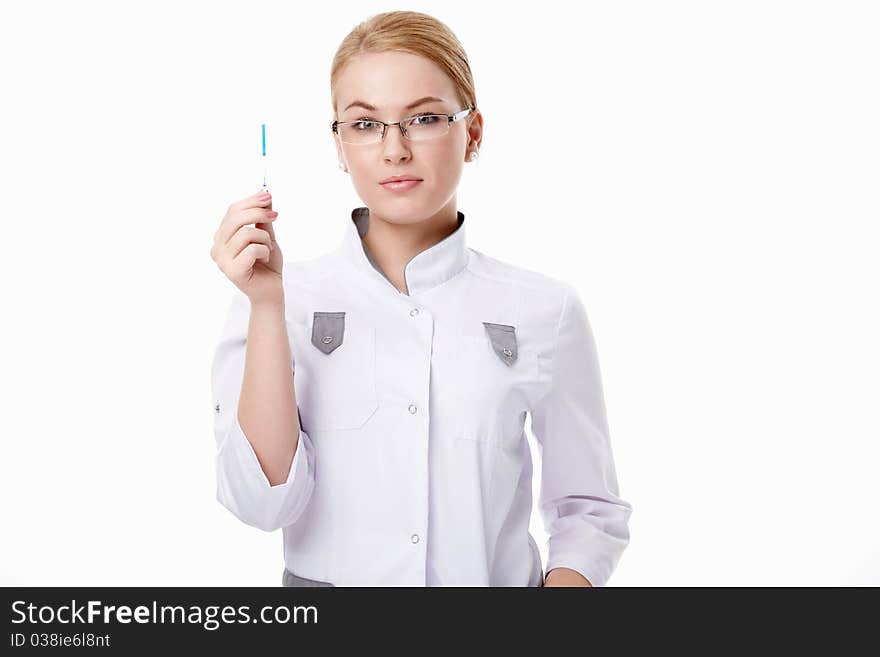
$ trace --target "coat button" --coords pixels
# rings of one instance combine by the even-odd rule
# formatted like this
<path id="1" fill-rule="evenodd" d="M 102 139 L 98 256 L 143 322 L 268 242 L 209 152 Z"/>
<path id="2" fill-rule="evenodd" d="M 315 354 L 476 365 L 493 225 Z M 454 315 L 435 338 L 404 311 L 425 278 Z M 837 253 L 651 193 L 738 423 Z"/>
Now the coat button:
<path id="1" fill-rule="evenodd" d="M 413 544 L 418 543 L 420 539 L 418 534 L 414 534 L 411 536 L 411 540 Z"/>
<path id="2" fill-rule="evenodd" d="M 418 315 L 419 314 L 419 310 L 418 308 L 414 308 L 410 311 L 410 315 L 414 317 Z"/>
<path id="3" fill-rule="evenodd" d="M 322 340 L 324 344 L 328 344 L 332 342 L 333 341 L 333 337 L 331 336 L 324 336 Z"/>
<path id="4" fill-rule="evenodd" d="M 217 403 L 214 408 L 214 409 L 216 413 L 220 413 L 220 407 L 219 403 Z"/>
<path id="5" fill-rule="evenodd" d="M 417 406 L 414 404 L 410 404 L 408 408 L 408 409 L 411 414 L 415 414 L 417 411 Z"/>

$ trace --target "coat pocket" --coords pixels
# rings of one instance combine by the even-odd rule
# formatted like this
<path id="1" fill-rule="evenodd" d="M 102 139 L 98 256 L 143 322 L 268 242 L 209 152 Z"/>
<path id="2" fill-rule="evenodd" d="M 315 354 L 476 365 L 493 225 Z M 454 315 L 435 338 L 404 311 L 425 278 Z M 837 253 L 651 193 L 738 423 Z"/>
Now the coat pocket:
<path id="1" fill-rule="evenodd" d="M 448 387 L 444 395 L 454 427 L 455 438 L 494 445 L 503 448 L 510 448 L 516 444 L 521 434 L 527 402 L 525 390 L 537 380 L 538 372 L 537 358 L 533 348 L 518 343 L 515 326 L 482 321 L 474 327 L 474 333 L 454 336 L 445 365 Z"/>
<path id="2" fill-rule="evenodd" d="M 360 429 L 377 410 L 375 328 L 357 315 L 340 311 L 314 311 L 310 328 L 305 326 L 306 333 L 295 340 L 296 360 L 294 375 L 294 385 L 303 429 L 308 432 Z"/>

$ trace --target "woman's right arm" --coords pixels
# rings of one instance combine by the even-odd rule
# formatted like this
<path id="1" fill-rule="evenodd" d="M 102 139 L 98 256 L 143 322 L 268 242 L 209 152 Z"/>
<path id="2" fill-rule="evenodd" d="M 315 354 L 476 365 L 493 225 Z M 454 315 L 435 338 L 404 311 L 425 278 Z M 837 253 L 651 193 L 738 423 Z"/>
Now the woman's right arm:
<path id="1" fill-rule="evenodd" d="M 274 486 L 286 482 L 297 446 L 300 429 L 293 380 L 292 362 L 282 302 L 259 305 L 251 304 L 242 387 L 237 411 L 239 423 L 254 449 L 259 462 L 270 484 Z"/>
<path id="2" fill-rule="evenodd" d="M 295 522 L 307 505 L 314 487 L 314 451 L 310 438 L 300 427 L 293 381 L 294 363 L 291 354 L 285 320 L 281 254 L 271 224 L 277 214 L 267 209 L 272 202 L 264 203 L 255 195 L 231 205 L 216 234 L 211 256 L 242 292 L 233 300 L 221 338 L 214 354 L 212 373 L 217 449 L 217 499 L 243 522 L 270 532 Z M 256 228 L 247 225 L 256 222 Z"/>

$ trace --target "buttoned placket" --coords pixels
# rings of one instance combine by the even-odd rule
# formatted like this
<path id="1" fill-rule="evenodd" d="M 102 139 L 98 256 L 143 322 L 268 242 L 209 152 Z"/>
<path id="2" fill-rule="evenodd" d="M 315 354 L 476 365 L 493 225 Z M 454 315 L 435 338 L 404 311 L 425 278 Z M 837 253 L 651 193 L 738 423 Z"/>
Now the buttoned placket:
<path id="1" fill-rule="evenodd" d="M 415 549 L 420 549 L 421 564 L 425 565 L 427 556 L 427 542 L 421 539 L 427 534 L 429 506 L 429 493 L 430 387 L 430 368 L 433 345 L 434 320 L 431 312 L 419 304 L 421 294 L 445 282 L 465 269 L 469 260 L 464 224 L 465 214 L 457 211 L 458 227 L 439 242 L 415 255 L 404 268 L 404 280 L 408 294 L 400 291 L 385 275 L 371 257 L 363 242 L 369 228 L 369 210 L 365 207 L 354 208 L 341 248 L 343 260 L 351 266 L 353 275 L 363 277 L 401 307 L 407 309 L 410 321 L 415 321 L 425 349 L 418 359 L 407 355 L 401 356 L 401 362 L 411 366 L 418 363 L 427 364 L 421 371 L 401 371 L 400 378 L 412 377 L 412 396 L 403 410 L 414 423 L 412 436 L 422 438 L 419 452 L 413 445 L 414 463 L 413 482 L 417 471 L 421 473 L 421 496 L 411 495 L 410 499 L 422 501 L 417 518 L 413 517 L 411 531 L 406 538 Z"/>

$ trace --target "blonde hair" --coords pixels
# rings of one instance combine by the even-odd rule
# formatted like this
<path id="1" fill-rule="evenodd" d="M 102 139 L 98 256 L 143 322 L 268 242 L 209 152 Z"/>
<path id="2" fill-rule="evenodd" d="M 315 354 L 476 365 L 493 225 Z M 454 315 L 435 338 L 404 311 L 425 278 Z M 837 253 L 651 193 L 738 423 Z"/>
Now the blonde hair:
<path id="1" fill-rule="evenodd" d="M 394 50 L 423 56 L 438 65 L 453 81 L 463 107 L 476 107 L 476 97 L 471 69 L 463 47 L 453 32 L 442 22 L 427 14 L 411 11 L 392 11 L 375 15 L 360 23 L 343 39 L 332 61 L 330 81 L 333 118 L 338 118 L 336 111 L 337 98 L 336 87 L 339 75 L 352 58 L 364 53 L 376 53 Z"/>

